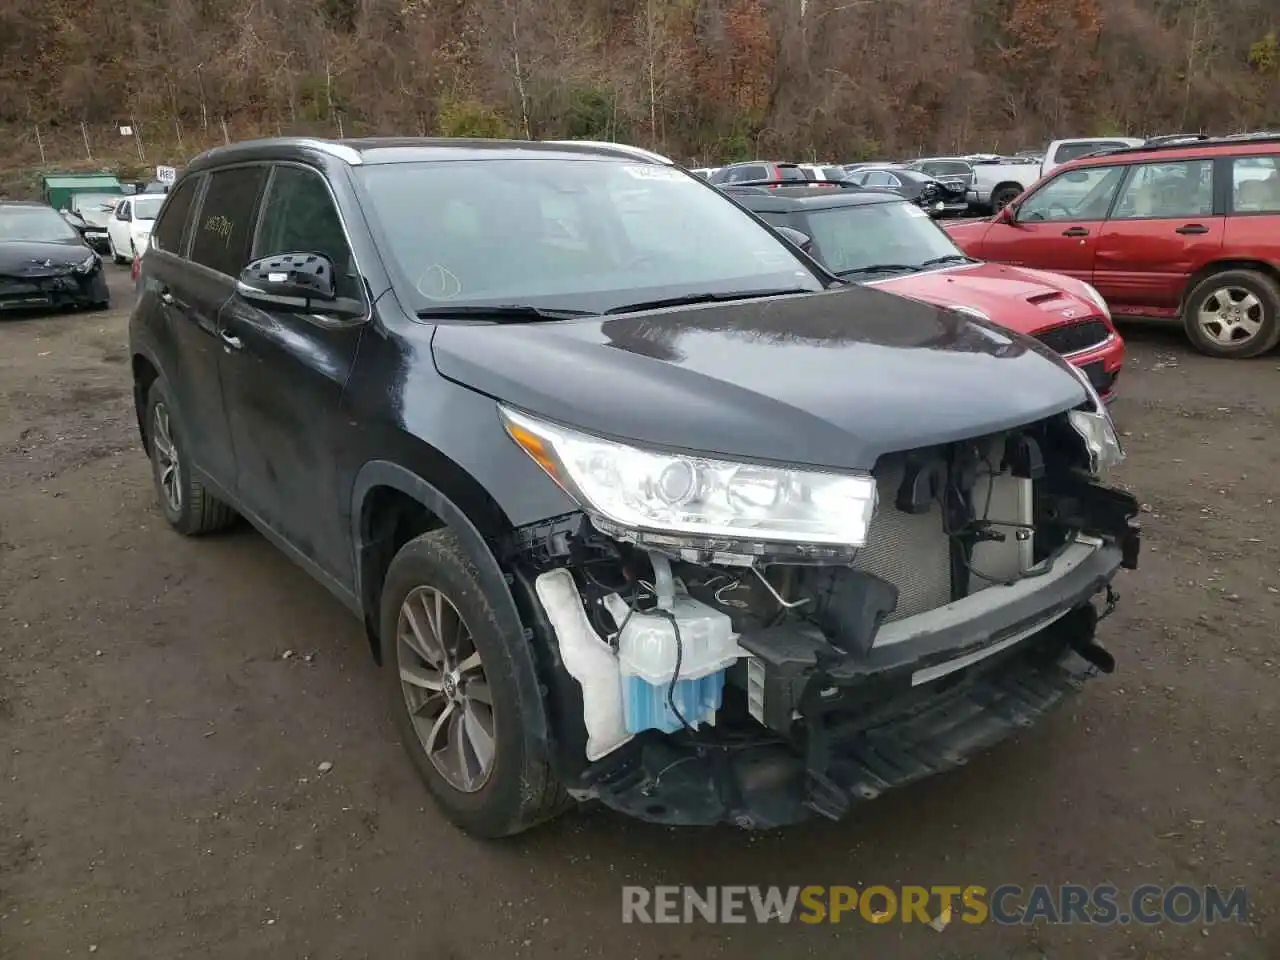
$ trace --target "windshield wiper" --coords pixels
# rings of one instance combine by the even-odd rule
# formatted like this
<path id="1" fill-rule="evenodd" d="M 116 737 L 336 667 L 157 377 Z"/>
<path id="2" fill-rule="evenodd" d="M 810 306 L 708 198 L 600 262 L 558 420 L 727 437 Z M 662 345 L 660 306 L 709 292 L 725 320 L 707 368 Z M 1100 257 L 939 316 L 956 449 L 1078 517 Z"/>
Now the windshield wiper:
<path id="1" fill-rule="evenodd" d="M 765 289 L 741 291 L 725 293 L 698 293 L 619 305 L 604 312 L 607 314 L 618 314 L 712 302 L 724 302 L 812 292 L 799 287 L 793 288 Z"/>
<path id="2" fill-rule="evenodd" d="M 919 266 L 923 268 L 935 265 L 952 262 L 972 262 L 972 258 L 962 254 L 948 254 L 923 261 Z"/>
<path id="3" fill-rule="evenodd" d="M 864 274 L 896 272 L 913 272 L 919 269 L 919 265 L 899 264 L 877 264 L 839 271 L 836 275 L 841 277 Z"/>
<path id="4" fill-rule="evenodd" d="M 538 307 L 531 305 L 509 304 L 498 305 L 462 305 L 425 308 L 417 311 L 416 316 L 420 319 L 449 318 L 466 318 L 491 319 L 500 322 L 535 322 L 547 320 L 558 320 L 597 315 L 590 311 L 582 310 Z"/>

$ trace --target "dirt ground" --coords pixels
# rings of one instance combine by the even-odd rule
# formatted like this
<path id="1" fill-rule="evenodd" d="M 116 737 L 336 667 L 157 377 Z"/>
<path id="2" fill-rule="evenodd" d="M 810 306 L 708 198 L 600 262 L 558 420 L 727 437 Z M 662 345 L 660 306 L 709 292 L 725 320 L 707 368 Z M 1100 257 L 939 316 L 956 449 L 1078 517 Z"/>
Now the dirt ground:
<path id="1" fill-rule="evenodd" d="M 359 626 L 326 593 L 248 528 L 199 542 L 170 533 L 156 507 L 129 400 L 125 312 L 0 321 L 0 957 L 294 958 L 633 957 L 692 960 L 710 957 L 890 956 L 907 959 L 1280 958 L 1280 728 L 1280 631 L 1280 355 L 1253 362 L 1213 362 L 1190 354 L 1176 330 L 1127 328 L 1132 353 L 1116 412 L 1131 456 L 1121 475 L 1148 507 L 1142 569 L 1121 579 L 1122 605 L 1103 635 L 1120 666 L 1042 724 L 957 771 L 862 806 L 853 820 L 755 836 L 729 829 L 677 832 L 627 821 L 601 810 L 574 815 L 509 843 L 486 845 L 462 837 L 433 810 L 394 737 Z M 869 925 L 623 926 L 621 884 L 1024 884 L 1065 882 L 1248 885 L 1249 923 L 1158 927 Z M 117 272 L 118 304 L 130 306 L 126 271 Z"/>

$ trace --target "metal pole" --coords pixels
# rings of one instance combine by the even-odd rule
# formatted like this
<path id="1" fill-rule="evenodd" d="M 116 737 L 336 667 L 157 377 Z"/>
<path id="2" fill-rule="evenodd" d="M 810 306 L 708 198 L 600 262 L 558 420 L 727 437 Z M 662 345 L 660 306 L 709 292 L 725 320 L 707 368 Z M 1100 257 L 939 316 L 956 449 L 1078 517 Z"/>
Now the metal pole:
<path id="1" fill-rule="evenodd" d="M 34 128 L 41 159 L 41 164 L 45 165 L 47 162 L 45 151 L 40 133 L 38 123 Z"/>
<path id="2" fill-rule="evenodd" d="M 92 163 L 93 159 L 89 139 L 87 132 L 87 127 L 83 119 L 80 124 L 82 132 L 82 136 L 88 160 Z"/>
<path id="3" fill-rule="evenodd" d="M 134 137 L 136 142 L 137 150 L 140 163 L 145 163 L 144 149 L 140 132 L 140 128 L 137 124 L 135 116 L 131 112 L 130 119 Z"/>

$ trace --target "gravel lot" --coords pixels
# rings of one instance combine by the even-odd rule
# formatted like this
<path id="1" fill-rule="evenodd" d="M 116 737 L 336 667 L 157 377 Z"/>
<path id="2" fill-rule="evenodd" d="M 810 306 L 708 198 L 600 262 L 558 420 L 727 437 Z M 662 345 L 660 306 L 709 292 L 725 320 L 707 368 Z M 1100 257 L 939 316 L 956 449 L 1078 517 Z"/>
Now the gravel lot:
<path id="1" fill-rule="evenodd" d="M 482 956 L 663 958 L 891 955 L 899 959 L 1280 958 L 1280 727 L 1278 717 L 1280 590 L 1280 355 L 1253 362 L 1214 362 L 1190 354 L 1176 330 L 1130 327 L 1131 358 L 1116 413 L 1131 453 L 1122 476 L 1148 506 L 1143 569 L 1120 579 L 1123 603 L 1102 637 L 1121 666 L 1043 724 L 959 770 L 862 807 L 856 819 L 759 836 L 721 829 L 678 833 L 588 811 L 506 844 L 482 845 L 457 834 L 432 809 L 394 737 L 359 626 L 321 589 L 248 528 L 197 543 L 170 533 L 155 505 L 129 398 L 125 312 L 0 321 L 0 957 L 184 957 L 451 958 Z M 855 918 L 838 926 L 622 926 L 619 885 L 626 883 L 887 884 L 1180 883 L 1250 886 L 1250 922 L 1184 927 L 870 926 Z M 127 270 L 113 276 L 119 305 L 129 307 Z"/>

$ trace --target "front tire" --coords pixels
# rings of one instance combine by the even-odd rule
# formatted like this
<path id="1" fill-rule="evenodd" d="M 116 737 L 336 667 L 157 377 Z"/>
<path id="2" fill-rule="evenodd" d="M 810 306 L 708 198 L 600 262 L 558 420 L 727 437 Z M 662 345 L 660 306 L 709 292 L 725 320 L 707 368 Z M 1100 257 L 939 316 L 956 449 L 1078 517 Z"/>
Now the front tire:
<path id="1" fill-rule="evenodd" d="M 435 801 L 448 819 L 468 833 L 485 839 L 517 834 L 561 813 L 570 803 L 523 719 L 513 649 L 526 642 L 519 632 L 503 628 L 475 568 L 453 532 L 443 528 L 408 541 L 393 558 L 384 582 L 380 615 L 383 670 L 393 715 L 402 743 Z"/>
<path id="2" fill-rule="evenodd" d="M 158 378 L 149 389 L 146 416 L 148 448 L 152 465 L 153 478 L 161 508 L 169 524 L 181 534 L 191 536 L 214 532 L 228 527 L 237 518 L 232 508 L 210 494 L 194 476 L 173 411 L 173 405 L 164 382 Z"/>
<path id="3" fill-rule="evenodd" d="M 1188 296 L 1184 310 L 1184 326 L 1193 348 L 1211 357 L 1239 359 L 1256 357 L 1273 349 L 1280 340 L 1280 284 L 1266 274 L 1241 269 L 1224 271 L 1212 275 L 1200 282 Z"/>

